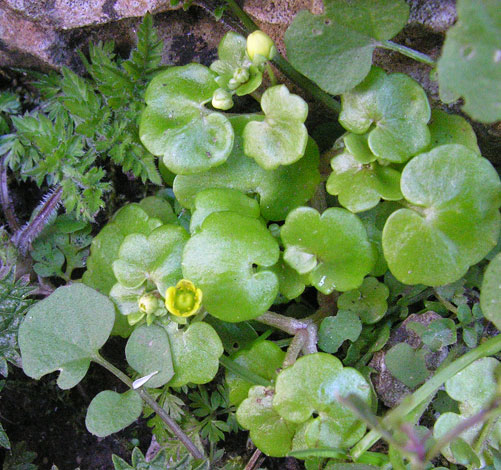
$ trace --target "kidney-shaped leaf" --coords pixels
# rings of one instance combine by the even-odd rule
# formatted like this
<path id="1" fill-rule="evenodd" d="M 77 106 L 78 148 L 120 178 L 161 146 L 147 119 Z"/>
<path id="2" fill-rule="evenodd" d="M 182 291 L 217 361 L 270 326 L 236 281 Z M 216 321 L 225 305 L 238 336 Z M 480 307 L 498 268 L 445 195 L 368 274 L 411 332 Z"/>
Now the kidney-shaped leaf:
<path id="1" fill-rule="evenodd" d="M 213 112 L 202 106 L 211 100 L 214 92 L 218 87 L 214 73 L 201 64 L 190 64 L 185 66 L 171 67 L 155 76 L 146 90 L 145 98 L 147 105 L 141 116 L 139 133 L 141 140 L 147 149 L 155 155 L 162 157 L 167 168 L 177 174 L 189 174 L 201 172 L 221 164 L 229 157 L 233 144 L 233 129 L 227 118 L 221 113 Z"/>
<path id="2" fill-rule="evenodd" d="M 89 258 L 87 260 L 87 270 L 84 274 L 82 279 L 85 284 L 107 295 L 116 282 L 112 267 L 113 261 L 117 259 L 120 246 L 127 235 L 135 233 L 139 234 L 148 235 L 154 229 L 162 224 L 160 218 L 150 216 L 147 211 L 138 204 L 135 203 L 124 206 L 115 213 L 111 221 L 106 225 L 92 241 Z"/>
<path id="3" fill-rule="evenodd" d="M 266 116 L 264 121 L 250 121 L 245 127 L 243 136 L 244 140 L 244 150 L 245 154 L 255 159 L 260 166 L 267 170 L 272 170 L 281 165 L 289 165 L 297 161 L 304 155 L 308 138 L 307 130 L 304 124 L 308 113 L 308 106 L 302 98 L 289 92 L 285 85 L 278 85 L 265 90 L 261 100 L 261 106 Z"/>
<path id="4" fill-rule="evenodd" d="M 250 431 L 250 436 L 254 444 L 263 452 L 267 455 L 273 457 L 284 457 L 289 453 L 292 447 L 292 441 L 298 425 L 294 423 L 287 421 L 276 412 L 273 407 L 273 389 L 260 386 L 253 386 L 249 392 L 249 396 L 240 405 L 237 411 L 236 416 L 238 421 L 241 426 Z"/>
<path id="5" fill-rule="evenodd" d="M 203 293 L 203 304 L 209 313 L 224 321 L 234 322 L 252 319 L 264 313 L 272 304 L 278 292 L 278 280 L 275 274 L 266 270 L 255 272 L 254 266 L 268 267 L 275 264 L 279 257 L 279 247 L 277 242 L 262 223 L 257 219 L 243 216 L 233 212 L 217 212 L 206 218 L 199 233 L 195 234 L 187 243 L 184 250 L 182 266 L 184 278 L 191 280 Z"/>
<path id="6" fill-rule="evenodd" d="M 206 323 L 202 322 L 197 322 L 193 323 L 184 330 L 179 330 L 177 323 L 171 322 L 166 329 L 171 347 L 172 358 L 175 373 L 169 385 L 175 387 L 179 387 L 189 383 L 202 384 L 210 382 L 215 376 L 219 367 L 219 358 L 223 353 L 224 349 L 221 340 L 213 327 Z"/>
<path id="7" fill-rule="evenodd" d="M 118 255 L 118 259 L 113 262 L 113 271 L 119 283 L 128 288 L 138 288 L 148 279 L 155 283 L 160 293 L 164 296 L 168 287 L 174 285 L 182 278 L 181 269 L 181 257 L 183 248 L 190 235 L 182 227 L 175 225 L 163 225 L 156 229 L 148 236 L 141 234 L 132 234 L 127 236 L 122 243 Z"/>
<path id="8" fill-rule="evenodd" d="M 139 395 L 135 391 L 130 390 L 122 394 L 113 391 L 108 390 L 98 393 L 91 402 L 88 408 L 86 418 L 86 426 L 89 432 L 99 437 L 105 437 L 121 430 L 133 423 L 141 415 L 142 409 L 142 401 Z"/>
<path id="9" fill-rule="evenodd" d="M 422 284 L 434 286 L 451 283 L 462 277 L 469 267 L 482 259 L 496 244 L 499 236 L 500 220 L 498 209 L 501 203 L 501 184 L 497 172 L 488 161 L 462 145 L 443 145 L 416 157 L 408 163 L 402 174 L 401 187 L 403 195 L 415 208 L 398 210 L 389 217 L 383 231 L 383 249 L 389 268 L 398 280 L 407 284 Z"/>
<path id="10" fill-rule="evenodd" d="M 220 212 L 229 211 L 238 213 L 249 217 L 258 218 L 260 214 L 259 202 L 237 190 L 229 188 L 215 188 L 201 191 L 196 195 L 194 206 L 194 210 L 191 217 L 190 224 L 190 232 L 193 233 L 199 230 L 205 218 L 214 212 Z"/>
<path id="11" fill-rule="evenodd" d="M 343 208 L 329 208 L 321 216 L 314 208 L 302 207 L 296 209 L 289 214 L 281 231 L 282 240 L 286 248 L 284 255 L 284 260 L 301 274 L 310 273 L 311 284 L 324 294 L 330 294 L 333 290 L 344 291 L 354 289 L 362 284 L 364 276 L 369 273 L 374 264 L 375 258 L 373 249 L 368 239 L 365 228 L 359 219 L 353 214 Z"/>
<path id="12" fill-rule="evenodd" d="M 288 59 L 299 71 L 314 81 L 322 88 L 332 94 L 340 94 L 360 83 L 370 70 L 373 51 L 377 45 L 377 40 L 387 40 L 397 34 L 406 23 L 409 13 L 409 8 L 403 0 L 380 0 L 376 2 L 372 0 L 324 0 L 325 10 L 324 15 L 314 15 L 307 11 L 300 11 L 286 32 L 285 37 Z"/>
<path id="13" fill-rule="evenodd" d="M 462 109 L 475 120 L 486 123 L 493 122 L 501 119 L 501 89 L 499 85 L 501 81 L 501 18 L 499 1 L 494 0 L 458 0 L 457 5 L 458 22 L 448 30 L 440 59 L 437 64 L 440 96 L 443 101 L 447 103 L 453 102 L 464 96 L 465 103 Z"/>
<path id="14" fill-rule="evenodd" d="M 55 290 L 50 296 L 36 303 L 29 311 L 19 329 L 19 341 L 24 372 L 29 376 L 36 379 L 55 371 L 60 371 L 57 383 L 63 389 L 71 388 L 80 382 L 85 375 L 92 360 L 108 339 L 115 320 L 115 309 L 112 302 L 105 296 L 85 285 L 76 283 Z"/>
<path id="15" fill-rule="evenodd" d="M 402 163 L 425 148 L 430 143 L 430 134 L 427 124 L 430 119 L 431 111 L 426 93 L 420 85 L 407 75 L 398 73 L 388 75 L 381 69 L 374 67 L 364 81 L 352 90 L 342 95 L 342 109 L 339 119 L 340 123 L 348 130 L 359 135 L 369 131 L 368 144 L 370 149 L 378 158 L 392 162 Z"/>
<path id="16" fill-rule="evenodd" d="M 172 362 L 170 346 L 168 337 L 164 328 L 156 325 L 143 325 L 133 331 L 128 340 L 125 351 L 127 361 L 131 367 L 143 376 L 155 373 L 146 383 L 146 387 L 153 388 L 160 387 L 169 381 L 174 376 L 174 370 Z"/>
<path id="17" fill-rule="evenodd" d="M 371 401 L 371 388 L 363 376 L 353 368 L 343 368 L 342 363 L 335 357 L 325 353 L 314 353 L 302 357 L 292 366 L 285 369 L 278 375 L 276 383 L 276 393 L 273 399 L 273 407 L 281 417 L 291 422 L 299 424 L 307 422 L 305 432 L 306 443 L 311 447 L 330 447 L 345 448 L 354 444 L 362 437 L 366 426 L 354 415 L 352 411 L 339 401 L 339 397 L 345 397 L 349 395 L 356 395 L 362 400 L 369 405 Z M 315 412 L 318 416 L 312 417 Z"/>
<path id="18" fill-rule="evenodd" d="M 499 329 L 501 329 L 501 253 L 498 253 L 494 259 L 490 263 L 485 272 L 483 280 L 480 298 L 481 308 L 484 315 L 491 322 Z"/>
<path id="19" fill-rule="evenodd" d="M 357 139 L 357 149 L 348 147 L 345 136 L 345 148 L 341 149 L 331 161 L 331 167 L 333 171 L 329 177 L 326 186 L 327 192 L 333 195 L 337 195 L 340 204 L 352 212 L 360 212 L 368 210 L 377 205 L 381 198 L 388 200 L 399 200 L 403 198 L 400 189 L 400 172 L 388 166 L 381 166 L 376 160 L 376 156 L 369 150 L 367 140 Z M 354 134 L 350 134 L 346 137 L 356 136 Z"/>
<path id="20" fill-rule="evenodd" d="M 253 159 L 246 156 L 243 151 L 242 133 L 247 123 L 256 117 L 246 116 L 231 117 L 231 122 L 235 129 L 235 143 L 232 154 L 224 164 L 199 175 L 178 175 L 174 182 L 174 192 L 180 203 L 185 207 L 193 209 L 195 196 L 198 192 L 208 188 L 234 188 L 246 194 L 256 194 L 260 196 L 259 200 L 262 216 L 269 220 L 284 220 L 289 211 L 307 202 L 313 195 L 316 187 L 320 180 L 320 175 L 318 170 L 319 158 L 318 147 L 312 139 L 308 139 L 304 157 L 292 165 L 281 166 L 273 171 L 264 170 Z"/>
<path id="21" fill-rule="evenodd" d="M 281 367 L 285 357 L 285 353 L 273 342 L 264 340 L 258 340 L 251 345 L 248 349 L 244 349 L 236 353 L 231 359 L 237 364 L 266 379 L 271 380 L 275 379 L 277 372 Z M 229 398 L 231 403 L 238 406 L 247 396 L 252 384 L 228 369 L 226 375 L 226 379 L 229 389 Z"/>

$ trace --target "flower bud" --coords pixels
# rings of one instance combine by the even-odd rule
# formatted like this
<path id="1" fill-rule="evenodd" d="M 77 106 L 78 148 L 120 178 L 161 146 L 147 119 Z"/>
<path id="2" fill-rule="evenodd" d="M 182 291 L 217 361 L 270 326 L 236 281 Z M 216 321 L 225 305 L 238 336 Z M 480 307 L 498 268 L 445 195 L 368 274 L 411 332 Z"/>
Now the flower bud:
<path id="1" fill-rule="evenodd" d="M 213 94 L 212 103 L 213 107 L 217 109 L 226 110 L 230 109 L 233 105 L 232 95 L 227 91 L 219 87 Z"/>
<path id="2" fill-rule="evenodd" d="M 194 285 L 191 281 L 182 279 L 184 280 L 179 281 L 176 286 L 172 286 L 167 289 L 165 300 L 165 305 L 168 311 L 174 315 L 182 317 L 187 317 L 196 314 L 200 308 L 202 300 L 202 291 L 194 286 Z"/>
<path id="3" fill-rule="evenodd" d="M 139 308 L 140 311 L 146 314 L 153 314 L 157 309 L 159 305 L 158 302 L 158 298 L 154 294 L 150 293 L 146 293 L 141 296 L 138 302 Z"/>
<path id="4" fill-rule="evenodd" d="M 238 82 L 235 78 L 231 78 L 228 82 L 228 88 L 231 90 L 233 90 L 239 87 L 241 83 Z"/>
<path id="5" fill-rule="evenodd" d="M 253 62 L 255 58 L 258 59 L 256 56 L 258 55 L 270 60 L 272 59 L 276 51 L 274 44 L 271 38 L 265 33 L 263 31 L 257 30 L 250 34 L 247 38 L 247 53 L 250 58 Z"/>
<path id="6" fill-rule="evenodd" d="M 244 67 L 239 67 L 234 71 L 233 78 L 238 84 L 242 84 L 248 81 L 250 77 L 250 73 L 248 68 Z"/>

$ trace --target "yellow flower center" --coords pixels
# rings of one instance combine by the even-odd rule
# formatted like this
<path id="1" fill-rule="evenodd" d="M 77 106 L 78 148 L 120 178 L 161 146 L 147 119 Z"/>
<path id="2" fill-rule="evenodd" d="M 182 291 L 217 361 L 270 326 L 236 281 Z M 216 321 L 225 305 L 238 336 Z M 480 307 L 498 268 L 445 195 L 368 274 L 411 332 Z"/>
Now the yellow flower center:
<path id="1" fill-rule="evenodd" d="M 172 286 L 167 289 L 165 303 L 167 310 L 174 315 L 183 317 L 187 317 L 196 314 L 200 308 L 202 300 L 202 291 L 194 286 L 194 285 L 191 281 L 182 279 L 184 280 L 179 281 L 176 286 Z"/>

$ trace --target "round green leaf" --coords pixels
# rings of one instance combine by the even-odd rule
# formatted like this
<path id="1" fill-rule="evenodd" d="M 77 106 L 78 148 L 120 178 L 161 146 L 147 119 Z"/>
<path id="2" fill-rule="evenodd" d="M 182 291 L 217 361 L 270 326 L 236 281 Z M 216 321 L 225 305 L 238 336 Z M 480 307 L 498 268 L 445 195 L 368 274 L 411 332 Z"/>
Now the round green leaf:
<path id="1" fill-rule="evenodd" d="M 233 212 L 217 212 L 207 217 L 201 227 L 201 231 L 193 236 L 185 246 L 182 265 L 184 278 L 191 280 L 203 293 L 203 304 L 209 313 L 225 321 L 236 322 L 255 318 L 265 312 L 272 304 L 278 292 L 278 280 L 275 274 L 267 270 L 255 272 L 253 265 L 267 267 L 277 263 L 279 256 L 278 243 L 259 220 L 243 216 Z"/>
<path id="2" fill-rule="evenodd" d="M 135 233 L 139 234 L 148 235 L 154 229 L 162 224 L 161 220 L 156 217 L 150 217 L 147 211 L 138 204 L 133 203 L 125 206 L 116 212 L 110 222 L 104 226 L 97 236 L 93 239 L 90 250 L 90 255 L 87 260 L 87 270 L 82 277 L 82 281 L 89 286 L 107 295 L 113 286 L 117 282 L 112 267 L 113 261 L 117 259 L 120 246 L 127 235 Z"/>
<path id="3" fill-rule="evenodd" d="M 146 383 L 147 388 L 155 388 L 160 387 L 168 382 L 174 376 L 174 370 L 172 362 L 169 340 L 164 328 L 156 325 L 144 325 L 135 329 L 129 338 L 125 349 L 126 359 L 130 366 L 142 376 L 146 376 L 152 373 L 157 372 Z"/>
<path id="4" fill-rule="evenodd" d="M 166 328 L 171 347 L 171 351 L 175 374 L 169 383 L 169 386 L 176 387 L 180 387 L 188 383 L 203 384 L 210 382 L 215 376 L 219 367 L 219 358 L 223 353 L 223 346 L 219 337 L 216 332 L 209 324 L 202 322 L 193 323 L 183 330 L 179 330 L 177 324 L 172 321 Z"/>
<path id="5" fill-rule="evenodd" d="M 466 100 L 462 109 L 475 120 L 486 123 L 494 122 L 501 119 L 501 89 L 499 85 L 501 81 L 501 21 L 500 6 L 498 0 L 458 0 L 456 8 L 458 16 L 456 24 L 448 30 L 440 59 L 437 64 L 440 98 L 447 103 L 451 103 L 462 97 Z"/>
<path id="6" fill-rule="evenodd" d="M 365 324 L 372 324 L 378 322 L 385 314 L 388 308 L 387 299 L 389 295 L 389 289 L 385 284 L 381 283 L 374 277 L 366 277 L 360 288 L 343 293 L 338 299 L 337 304 L 339 309 L 349 310 L 359 315 L 361 321 Z"/>
<path id="7" fill-rule="evenodd" d="M 364 276 L 369 273 L 374 264 L 374 253 L 363 225 L 355 215 L 342 208 L 329 208 L 321 216 L 314 208 L 302 207 L 296 209 L 289 214 L 281 231 L 282 239 L 286 248 L 284 255 L 284 260 L 301 274 L 310 273 L 311 284 L 324 294 L 328 294 L 335 290 L 344 291 L 356 288 L 362 284 Z"/>
<path id="8" fill-rule="evenodd" d="M 106 390 L 99 393 L 91 402 L 88 408 L 85 423 L 89 432 L 99 437 L 105 437 L 121 430 L 133 423 L 142 414 L 142 401 L 139 395 L 135 391 L 130 390 L 122 394 L 117 393 L 113 391 Z"/>
<path id="9" fill-rule="evenodd" d="M 297 424 L 289 422 L 282 417 L 274 410 L 273 403 L 273 390 L 262 386 L 253 386 L 249 392 L 249 396 L 240 405 L 237 411 L 236 416 L 239 423 L 242 427 L 250 431 L 250 437 L 257 448 L 267 455 L 273 457 L 284 457 L 290 452 L 294 435 L 297 428 Z"/>
<path id="10" fill-rule="evenodd" d="M 191 217 L 190 226 L 190 232 L 194 233 L 198 231 L 206 217 L 214 212 L 221 212 L 228 211 L 235 212 L 248 217 L 258 218 L 260 215 L 259 203 L 254 199 L 245 195 L 241 192 L 237 190 L 229 188 L 215 188 L 201 191 L 196 195 L 194 203 L 194 210 Z"/>
<path id="11" fill-rule="evenodd" d="M 362 325 L 360 319 L 356 313 L 348 310 L 339 310 L 336 316 L 332 317 L 328 317 L 323 320 L 320 326 L 318 334 L 318 343 L 320 348 L 324 351 L 330 353 L 336 353 L 345 340 L 349 340 L 353 342 L 357 340 L 362 330 Z"/>
<path id="12" fill-rule="evenodd" d="M 317 83 L 321 88 L 334 95 L 345 92 L 360 83 L 369 72 L 372 61 L 372 54 L 379 40 L 389 39 L 399 32 L 407 22 L 409 11 L 408 5 L 402 0 L 382 0 L 375 2 L 371 0 L 329 0 L 324 2 L 326 12 L 322 15 L 314 15 L 304 10 L 297 14 L 285 35 L 288 59 L 299 71 Z"/>
<path id="13" fill-rule="evenodd" d="M 24 372 L 29 376 L 36 379 L 55 371 L 60 371 L 57 383 L 63 389 L 71 388 L 80 382 L 87 372 L 91 360 L 98 355 L 98 351 L 106 342 L 111 332 L 115 317 L 115 310 L 112 302 L 102 294 L 82 284 L 75 283 L 55 290 L 50 296 L 36 303 L 28 312 L 19 330 L 19 344 L 21 351 Z"/>
<path id="14" fill-rule="evenodd" d="M 189 174 L 201 172 L 221 164 L 229 157 L 233 144 L 233 129 L 227 118 L 223 114 L 209 111 L 203 105 L 211 100 L 214 92 L 219 86 L 214 79 L 216 75 L 207 68 L 198 64 L 191 64 L 180 67 L 171 67 L 155 76 L 146 90 L 145 98 L 147 105 L 141 116 L 139 132 L 141 140 L 147 149 L 152 153 L 163 158 L 163 162 L 169 170 L 177 174 Z"/>
<path id="15" fill-rule="evenodd" d="M 369 132 L 368 143 L 370 150 L 380 159 L 391 162 L 402 163 L 425 148 L 430 143 L 430 132 L 427 126 L 431 113 L 428 99 L 425 92 L 420 85 L 407 75 L 397 73 L 388 75 L 381 69 L 374 67 L 364 81 L 352 90 L 342 95 L 342 109 L 339 119 L 340 123 L 349 131 L 358 134 Z"/>
<path id="16" fill-rule="evenodd" d="M 267 220 L 284 220 L 287 214 L 294 208 L 306 203 L 313 195 L 316 187 L 320 180 L 320 175 L 318 170 L 319 160 L 318 147 L 312 139 L 308 139 L 304 157 L 292 165 L 281 166 L 273 171 L 264 170 L 255 161 L 244 154 L 242 136 L 244 128 L 250 120 L 260 119 L 255 116 L 243 116 L 230 118 L 235 130 L 235 144 L 231 155 L 223 165 L 199 175 L 180 175 L 176 177 L 174 184 L 174 192 L 181 205 L 193 210 L 195 196 L 199 191 L 209 188 L 233 188 L 250 195 L 259 194 L 261 213 Z"/>
<path id="17" fill-rule="evenodd" d="M 250 121 L 246 126 L 243 133 L 245 154 L 255 159 L 260 166 L 267 170 L 272 170 L 282 165 L 289 165 L 297 161 L 304 155 L 308 138 L 307 130 L 304 124 L 308 113 L 308 106 L 302 98 L 289 92 L 285 85 L 278 85 L 265 90 L 261 100 L 261 106 L 265 115 L 264 121 Z"/>
<path id="18" fill-rule="evenodd" d="M 371 400 L 371 388 L 363 376 L 353 368 L 344 368 L 338 359 L 326 353 L 314 353 L 302 357 L 292 366 L 285 369 L 278 375 L 276 383 L 276 393 L 273 399 L 273 407 L 281 417 L 288 421 L 299 424 L 307 422 L 305 432 L 305 440 L 309 447 L 326 447 L 347 448 L 354 444 L 364 435 L 365 425 L 359 421 L 352 411 L 340 402 L 338 398 L 354 394 L 370 406 Z M 319 414 L 312 418 L 313 413 Z"/>
<path id="19" fill-rule="evenodd" d="M 496 245 L 500 227 L 499 207 L 501 202 L 501 185 L 498 174 L 486 159 L 478 157 L 472 150 L 460 145 L 443 145 L 418 156 L 409 162 L 402 173 L 401 188 L 405 197 L 415 208 L 398 210 L 389 217 L 383 231 L 383 249 L 389 268 L 398 280 L 407 284 L 421 284 L 436 286 L 453 282 L 465 274 L 470 265 L 477 263 Z"/>
<path id="20" fill-rule="evenodd" d="M 382 198 L 388 200 L 399 200 L 403 198 L 400 188 L 400 172 L 387 166 L 383 166 L 374 161 L 370 163 L 363 164 L 347 150 L 334 157 L 331 161 L 332 172 L 326 184 L 327 192 L 333 195 L 337 195 L 340 204 L 352 212 L 360 212 L 368 210 L 376 206 Z"/>
<path id="21" fill-rule="evenodd" d="M 168 287 L 175 285 L 182 278 L 181 267 L 181 258 L 183 247 L 189 236 L 182 227 L 175 225 L 163 225 L 156 229 L 148 236 L 140 234 L 131 234 L 125 238 L 120 247 L 118 259 L 113 262 L 113 270 L 118 282 L 127 288 L 138 288 L 147 280 L 153 281 L 156 285 L 159 292 L 164 296 Z"/>
<path id="22" fill-rule="evenodd" d="M 501 329 L 501 253 L 498 253 L 494 259 L 490 263 L 485 272 L 482 284 L 480 299 L 480 303 L 484 316 L 490 321 L 499 329 Z"/>
<path id="23" fill-rule="evenodd" d="M 238 364 L 248 369 L 252 372 L 270 381 L 275 379 L 277 372 L 281 367 L 285 357 L 285 353 L 273 342 L 264 340 L 258 340 L 251 345 L 249 349 L 245 349 L 238 352 L 231 359 Z M 226 379 L 229 389 L 229 399 L 231 403 L 238 406 L 247 396 L 252 384 L 229 370 L 226 371 Z"/>
<path id="24" fill-rule="evenodd" d="M 480 150 L 477 144 L 477 138 L 473 129 L 466 119 L 459 115 L 449 114 L 442 110 L 438 109 L 433 109 L 431 113 L 431 119 L 428 127 L 431 135 L 430 144 L 427 150 L 446 144 L 461 144 L 470 149 L 479 155 L 481 154 Z"/>

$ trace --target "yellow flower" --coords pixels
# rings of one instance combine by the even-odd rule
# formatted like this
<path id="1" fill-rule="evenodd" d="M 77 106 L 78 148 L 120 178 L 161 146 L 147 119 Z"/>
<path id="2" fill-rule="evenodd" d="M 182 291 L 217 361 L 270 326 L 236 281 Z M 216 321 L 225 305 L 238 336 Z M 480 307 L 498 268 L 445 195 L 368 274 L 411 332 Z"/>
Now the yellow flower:
<path id="1" fill-rule="evenodd" d="M 200 308 L 202 300 L 202 293 L 201 289 L 195 287 L 195 286 L 191 281 L 183 279 L 179 281 L 175 287 L 173 286 L 169 287 L 166 292 L 165 305 L 168 311 L 174 315 L 182 317 L 187 317 L 196 314 Z"/>

